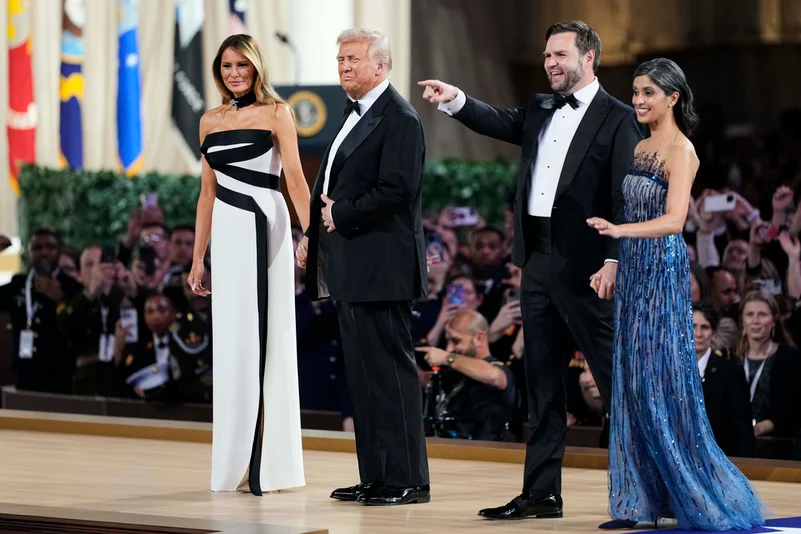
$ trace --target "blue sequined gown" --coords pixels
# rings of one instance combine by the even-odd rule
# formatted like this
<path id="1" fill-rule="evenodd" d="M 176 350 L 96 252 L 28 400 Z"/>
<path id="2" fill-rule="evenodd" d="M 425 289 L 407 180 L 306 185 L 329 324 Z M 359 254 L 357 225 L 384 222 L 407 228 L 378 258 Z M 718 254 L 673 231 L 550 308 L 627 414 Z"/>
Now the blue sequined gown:
<path id="1" fill-rule="evenodd" d="M 609 464 L 610 481 L 609 510 L 611 518 L 650 522 L 662 517 L 676 517 L 680 528 L 714 531 L 748 529 L 764 524 L 765 509 L 746 478 L 727 458 L 716 443 L 706 414 L 694 343 L 688 257 L 686 245 L 681 234 L 657 238 L 621 238 L 615 300 L 615 332 Z M 651 156 L 637 155 L 623 183 L 626 222 L 644 222 L 664 215 L 667 197 L 664 163 Z"/>

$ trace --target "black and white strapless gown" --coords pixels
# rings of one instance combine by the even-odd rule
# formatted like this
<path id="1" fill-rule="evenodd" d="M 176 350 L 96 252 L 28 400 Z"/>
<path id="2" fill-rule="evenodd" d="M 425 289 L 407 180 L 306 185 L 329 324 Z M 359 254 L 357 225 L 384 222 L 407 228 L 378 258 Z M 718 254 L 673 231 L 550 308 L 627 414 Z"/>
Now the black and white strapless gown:
<path id="1" fill-rule="evenodd" d="M 208 133 L 201 150 L 217 178 L 210 243 L 213 332 L 213 437 L 211 491 L 250 491 L 255 494 L 305 485 L 301 435 L 296 345 L 294 271 L 294 256 L 290 217 L 280 186 L 281 160 L 270 131 L 255 128 Z"/>

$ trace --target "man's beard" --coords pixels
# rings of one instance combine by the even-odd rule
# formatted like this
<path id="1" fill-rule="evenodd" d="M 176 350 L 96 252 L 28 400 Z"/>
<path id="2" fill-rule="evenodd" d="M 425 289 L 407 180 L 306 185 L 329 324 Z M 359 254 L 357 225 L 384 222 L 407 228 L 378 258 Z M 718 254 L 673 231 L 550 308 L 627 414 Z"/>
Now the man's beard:
<path id="1" fill-rule="evenodd" d="M 453 351 L 454 353 L 459 354 L 466 357 L 475 358 L 477 357 L 477 348 L 473 342 L 471 342 L 470 346 L 466 349 L 458 351 Z"/>
<path id="2" fill-rule="evenodd" d="M 557 86 L 551 85 L 552 90 L 557 93 L 563 94 L 567 93 L 580 82 L 584 75 L 584 68 L 580 65 L 578 68 L 570 71 L 564 70 L 564 81 Z M 549 83 L 550 81 L 550 74 L 549 76 Z"/>

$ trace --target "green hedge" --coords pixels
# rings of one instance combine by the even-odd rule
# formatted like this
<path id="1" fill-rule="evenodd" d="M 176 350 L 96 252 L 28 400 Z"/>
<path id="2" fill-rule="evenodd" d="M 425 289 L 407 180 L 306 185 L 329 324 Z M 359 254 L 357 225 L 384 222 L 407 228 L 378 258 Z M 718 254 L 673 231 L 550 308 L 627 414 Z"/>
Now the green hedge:
<path id="1" fill-rule="evenodd" d="M 446 206 L 469 206 L 475 208 L 488 224 L 503 228 L 504 216 L 504 207 L 508 193 L 516 183 L 518 162 L 508 160 L 475 161 L 452 159 L 444 159 L 427 162 L 423 186 L 423 197 L 424 211 L 430 215 Z"/>
<path id="2" fill-rule="evenodd" d="M 37 166 L 26 166 L 21 170 L 19 211 L 21 236 L 24 241 L 35 228 L 47 227 L 60 231 L 66 244 L 79 249 L 93 242 L 113 246 L 124 235 L 132 209 L 140 205 L 142 194 L 155 191 L 165 215 L 167 225 L 193 223 L 201 179 L 194 176 L 181 176 L 150 173 L 131 178 L 109 171 L 95 172 L 51 169 Z M 423 188 L 424 211 L 430 214 L 447 205 L 474 206 L 489 224 L 502 225 L 504 201 L 508 190 L 515 183 L 517 163 L 505 160 L 476 162 L 460 160 L 432 160 L 427 165 Z"/>

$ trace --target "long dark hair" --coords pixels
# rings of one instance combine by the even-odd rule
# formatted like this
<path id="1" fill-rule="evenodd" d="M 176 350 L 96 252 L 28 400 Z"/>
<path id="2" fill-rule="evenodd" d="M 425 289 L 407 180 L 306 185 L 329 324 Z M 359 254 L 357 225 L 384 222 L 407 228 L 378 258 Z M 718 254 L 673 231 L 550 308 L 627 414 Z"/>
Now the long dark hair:
<path id="1" fill-rule="evenodd" d="M 669 95 L 675 92 L 679 92 L 678 109 L 674 115 L 678 127 L 683 134 L 688 137 L 692 134 L 698 125 L 699 119 L 694 109 L 693 100 L 693 94 L 687 82 L 686 76 L 679 66 L 671 60 L 666 58 L 656 58 L 640 64 L 634 74 L 633 78 L 645 75 L 649 76 L 657 86 Z"/>

